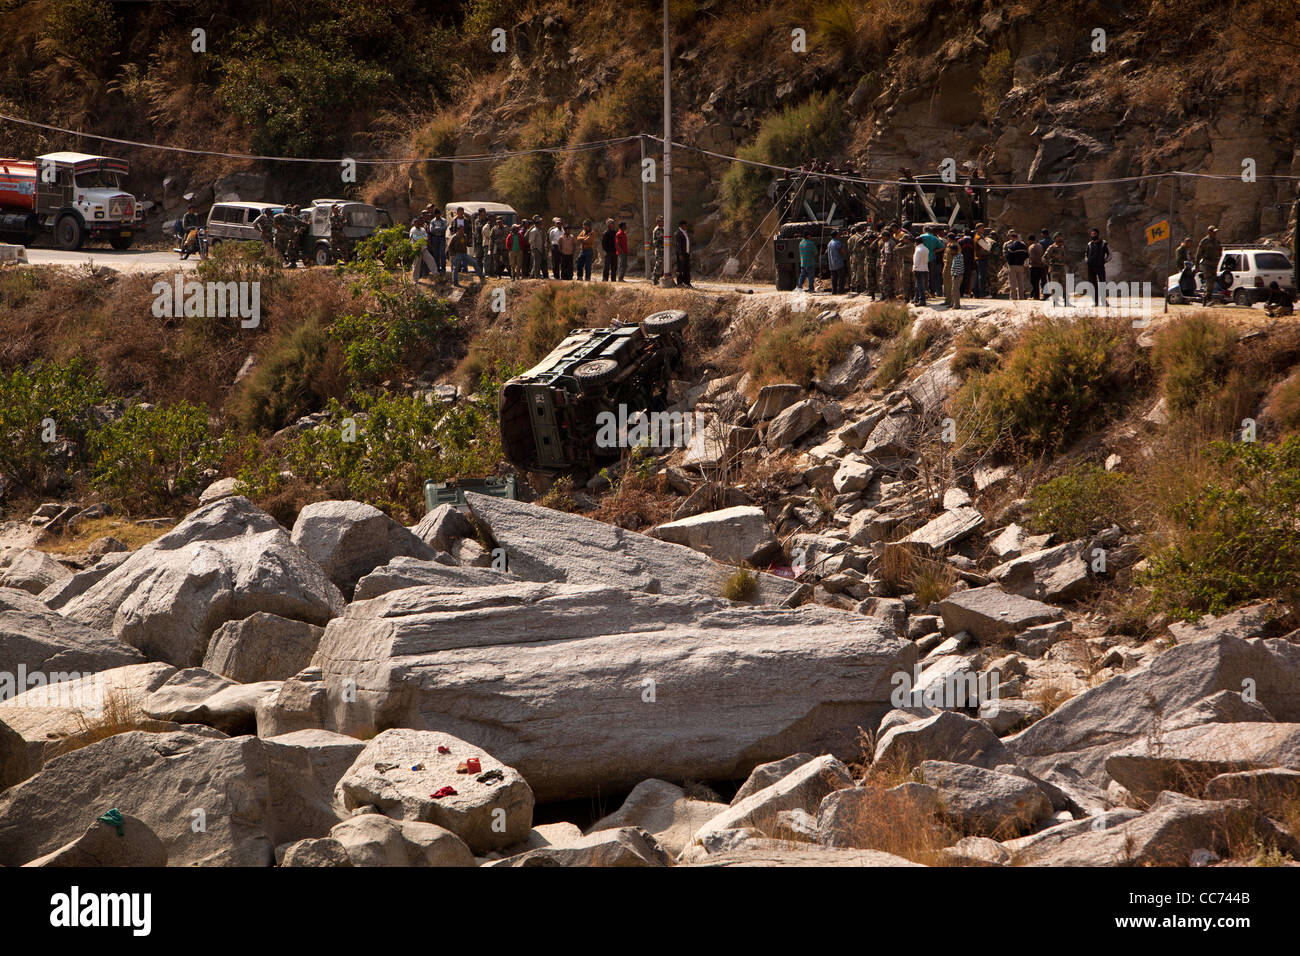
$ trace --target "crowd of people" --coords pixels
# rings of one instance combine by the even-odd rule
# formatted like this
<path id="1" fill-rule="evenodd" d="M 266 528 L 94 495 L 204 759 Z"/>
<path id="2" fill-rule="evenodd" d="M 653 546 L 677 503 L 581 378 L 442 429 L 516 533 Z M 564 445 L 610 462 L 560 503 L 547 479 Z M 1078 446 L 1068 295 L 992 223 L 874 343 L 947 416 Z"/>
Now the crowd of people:
<path id="1" fill-rule="evenodd" d="M 425 276 L 445 276 L 449 267 L 453 285 L 460 286 L 460 274 L 472 272 L 481 278 L 592 280 L 598 252 L 601 260 L 601 282 L 626 282 L 629 258 L 628 223 L 606 219 L 603 232 L 598 232 L 591 219 L 584 219 L 576 234 L 572 225 L 555 216 L 548 226 L 539 214 L 513 223 L 479 208 L 471 217 L 462 206 L 446 212 L 429 204 L 413 220 L 407 237 L 418 246 L 411 277 L 417 282 Z M 672 238 L 676 285 L 690 287 L 690 224 L 683 219 Z M 656 283 L 664 276 L 663 217 L 659 216 L 652 234 L 652 278 Z"/>
<path id="2" fill-rule="evenodd" d="M 1007 282 L 1006 296 L 1013 300 L 1043 300 L 1048 282 L 1065 283 L 1068 264 L 1064 234 L 1042 229 L 1038 238 L 1009 229 L 1004 240 L 997 230 L 978 222 L 970 232 L 960 228 L 943 230 L 931 225 L 914 235 L 911 224 L 894 221 L 878 232 L 871 223 L 832 233 L 826 249 L 826 263 L 831 294 L 868 295 L 874 300 L 908 300 L 924 306 L 930 297 L 941 296 L 950 307 L 960 307 L 961 297 L 1001 298 L 1004 266 Z M 1106 267 L 1112 253 L 1097 229 L 1092 229 L 1082 258 L 1090 283 L 1106 282 Z M 816 241 L 805 237 L 799 244 L 800 269 L 795 291 L 814 291 L 820 265 L 820 251 Z"/>

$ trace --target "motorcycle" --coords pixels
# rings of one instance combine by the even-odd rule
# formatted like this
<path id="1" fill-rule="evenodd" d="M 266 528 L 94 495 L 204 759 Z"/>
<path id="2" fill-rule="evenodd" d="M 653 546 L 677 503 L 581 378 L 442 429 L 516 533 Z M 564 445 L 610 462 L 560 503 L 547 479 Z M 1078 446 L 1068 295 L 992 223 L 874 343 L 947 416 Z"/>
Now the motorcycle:
<path id="1" fill-rule="evenodd" d="M 201 227 L 190 230 L 184 237 L 179 247 L 174 248 L 174 252 L 178 253 L 181 260 L 187 259 L 190 255 L 198 253 L 201 258 L 206 258 L 207 245 L 205 228 Z"/>

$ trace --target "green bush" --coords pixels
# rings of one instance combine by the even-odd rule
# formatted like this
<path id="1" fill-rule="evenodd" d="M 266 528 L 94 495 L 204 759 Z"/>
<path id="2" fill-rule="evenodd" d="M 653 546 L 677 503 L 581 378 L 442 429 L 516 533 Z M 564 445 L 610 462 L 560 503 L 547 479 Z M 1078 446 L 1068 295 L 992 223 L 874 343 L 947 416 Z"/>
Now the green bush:
<path id="1" fill-rule="evenodd" d="M 1215 401 L 1230 372 L 1237 334 L 1229 324 L 1209 313 L 1198 312 L 1176 318 L 1158 332 L 1155 338 L 1153 361 L 1162 374 L 1162 388 L 1171 414 L 1184 415 L 1205 404 Z"/>
<path id="2" fill-rule="evenodd" d="M 1294 602 L 1300 594 L 1300 526 L 1296 522 L 1296 504 L 1300 499 L 1300 436 L 1293 436 L 1280 443 L 1216 443 L 1211 454 L 1217 475 L 1178 505 L 1174 515 L 1181 526 L 1166 546 L 1152 556 L 1139 582 L 1151 591 L 1153 605 L 1189 620 L 1205 613 L 1221 614 L 1239 604 L 1272 597 Z"/>
<path id="3" fill-rule="evenodd" d="M 48 6 L 39 42 L 42 52 L 63 54 L 91 69 L 97 69 L 103 60 L 115 51 L 120 38 L 118 23 L 111 4 L 102 0 L 61 0 Z"/>
<path id="4" fill-rule="evenodd" d="M 847 356 L 855 345 L 871 343 L 873 335 L 865 325 L 840 321 L 820 322 L 806 312 L 780 319 L 759 332 L 745 366 L 751 377 L 751 391 L 768 384 L 793 383 L 808 387 L 815 376 L 825 375 L 829 369 Z"/>
<path id="5" fill-rule="evenodd" d="M 263 298 L 282 281 L 284 274 L 280 257 L 267 251 L 261 241 L 227 241 L 214 244 L 206 258 L 200 261 L 196 269 L 197 278 L 204 282 L 255 282 L 261 285 Z"/>
<path id="6" fill-rule="evenodd" d="M 1030 326 L 992 372 L 972 375 L 955 396 L 953 407 L 957 420 L 966 422 L 975 447 L 986 448 L 1005 443 L 1034 453 L 1054 451 L 1089 428 L 1099 426 L 1113 409 L 1123 404 L 1138 383 L 1141 373 L 1131 328 L 1118 321 L 1095 317 L 1042 319 Z"/>
<path id="7" fill-rule="evenodd" d="M 427 294 L 419 286 L 388 274 L 373 260 L 365 260 L 347 268 L 357 278 L 352 287 L 354 297 L 364 298 L 374 303 L 361 311 L 338 316 L 329 333 L 343 348 L 345 367 L 356 384 L 368 384 L 376 382 L 415 358 L 416 352 L 429 353 L 455 322 L 455 315 L 447 302 Z"/>
<path id="8" fill-rule="evenodd" d="M 86 459 L 85 440 L 94 427 L 90 409 L 107 401 L 108 396 L 101 381 L 83 361 L 74 360 L 67 363 L 38 363 L 29 369 L 17 369 L 7 374 L 0 372 L 0 475 L 22 487 L 35 490 L 57 473 L 67 474 Z"/>
<path id="9" fill-rule="evenodd" d="M 789 107 L 764 119 L 754 143 L 741 148 L 737 155 L 741 159 L 785 166 L 796 166 L 808 162 L 810 157 L 826 157 L 838 149 L 848 126 L 842 100 L 838 93 L 814 93 L 804 103 Z M 728 218 L 739 221 L 753 219 L 764 202 L 772 171 L 734 162 L 723 178 L 723 210 Z"/>
<path id="10" fill-rule="evenodd" d="M 409 229 L 401 225 L 393 226 L 378 230 L 358 243 L 355 248 L 353 263 L 338 268 L 349 268 L 353 265 L 362 265 L 366 262 L 379 262 L 389 271 L 398 271 L 410 267 L 422 246 L 409 240 Z"/>
<path id="11" fill-rule="evenodd" d="M 175 499 L 197 493 L 224 455 L 224 440 L 210 429 L 207 408 L 183 401 L 174 404 L 130 407 L 120 419 L 97 430 L 92 437 L 92 487 L 130 509 L 163 510 Z"/>
<path id="12" fill-rule="evenodd" d="M 1067 540 L 1079 539 L 1115 524 L 1126 525 L 1129 520 L 1123 497 L 1130 481 L 1126 475 L 1089 464 L 1082 464 L 1055 478 L 1036 486 L 1031 493 L 1030 500 L 1033 513 L 1029 526 L 1036 533 L 1051 533 Z"/>
<path id="13" fill-rule="evenodd" d="M 913 328 L 910 323 L 901 330 L 880 362 L 875 380 L 876 387 L 886 390 L 905 377 L 910 368 L 924 355 L 939 332 L 939 324 L 931 319 L 923 322 Z"/>
<path id="14" fill-rule="evenodd" d="M 433 119 L 417 132 L 414 138 L 414 146 L 418 156 L 431 157 L 449 157 L 455 154 L 461 127 L 459 120 L 452 114 L 443 114 Z M 425 162 L 419 164 L 419 172 L 435 204 L 443 205 L 456 199 L 452 194 L 454 178 L 454 165 L 448 162 Z"/>
<path id="15" fill-rule="evenodd" d="M 493 188 L 496 194 L 526 216 L 537 214 L 547 205 L 549 190 L 556 168 L 556 155 L 547 153 L 535 153 L 510 157 L 494 169 L 492 176 Z M 516 144 L 516 149 L 532 149 L 564 145 L 571 116 L 566 105 L 551 108 L 542 107 L 534 111 L 521 133 Z"/>
<path id="16" fill-rule="evenodd" d="M 1010 51 L 1005 49 L 991 54 L 981 71 L 979 84 L 977 88 L 980 95 L 986 117 L 992 119 L 996 114 L 1007 94 L 1011 90 L 1013 82 L 1013 65 Z"/>
<path id="17" fill-rule="evenodd" d="M 426 402 L 420 398 L 387 394 L 358 396 L 352 409 L 331 400 L 326 424 L 301 434 L 286 449 L 285 462 L 295 475 L 317 485 L 336 486 L 350 497 L 370 503 L 396 517 L 414 520 L 423 514 L 424 481 L 495 474 L 501 455 L 494 391 L 489 397 L 465 399 L 450 407 Z M 241 473 L 241 480 L 257 478 L 251 473 Z"/>
<path id="18" fill-rule="evenodd" d="M 269 347 L 237 394 L 233 403 L 233 416 L 244 431 L 275 431 L 321 406 L 330 398 L 342 397 L 345 392 L 341 347 L 315 319 L 309 319 Z"/>

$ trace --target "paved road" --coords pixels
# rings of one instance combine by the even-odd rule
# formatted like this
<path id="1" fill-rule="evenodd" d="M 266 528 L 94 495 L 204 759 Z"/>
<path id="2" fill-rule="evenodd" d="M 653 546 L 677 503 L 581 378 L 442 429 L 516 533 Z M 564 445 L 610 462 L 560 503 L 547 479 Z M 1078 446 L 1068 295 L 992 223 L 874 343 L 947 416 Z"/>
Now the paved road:
<path id="1" fill-rule="evenodd" d="M 74 267 L 90 263 L 122 272 L 149 273 L 193 269 L 199 260 L 194 256 L 182 261 L 177 254 L 169 250 L 131 249 L 120 251 L 104 246 L 88 246 L 80 250 L 74 251 L 36 247 L 27 249 L 28 263 L 68 266 Z"/>

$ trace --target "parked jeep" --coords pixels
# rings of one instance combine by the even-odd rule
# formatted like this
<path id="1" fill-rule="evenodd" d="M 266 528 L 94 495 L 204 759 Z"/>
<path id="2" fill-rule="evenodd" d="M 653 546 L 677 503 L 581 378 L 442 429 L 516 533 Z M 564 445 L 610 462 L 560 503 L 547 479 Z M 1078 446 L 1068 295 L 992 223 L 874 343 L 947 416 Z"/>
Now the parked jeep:
<path id="1" fill-rule="evenodd" d="M 671 374 L 682 365 L 684 345 L 681 333 L 689 321 L 685 312 L 673 310 L 651 314 L 640 323 L 603 328 L 574 330 L 536 366 L 505 384 L 499 394 L 500 427 L 504 457 L 519 469 L 547 474 L 570 472 L 580 476 L 592 474 L 621 456 L 622 447 L 597 443 L 601 412 L 623 413 L 622 420 L 639 411 L 663 411 Z"/>
<path id="2" fill-rule="evenodd" d="M 339 199 L 314 199 L 312 205 L 302 211 L 310 224 L 302 240 L 302 253 L 306 263 L 324 266 L 333 264 L 336 258 L 330 246 L 330 213 L 335 206 L 341 208 L 346 222 L 344 233 L 350 243 L 354 244 L 379 230 L 393 225 L 391 217 L 386 209 L 365 203 Z"/>

